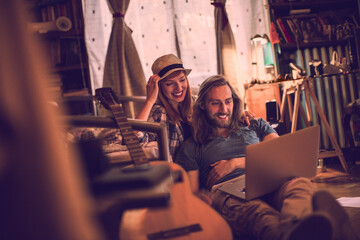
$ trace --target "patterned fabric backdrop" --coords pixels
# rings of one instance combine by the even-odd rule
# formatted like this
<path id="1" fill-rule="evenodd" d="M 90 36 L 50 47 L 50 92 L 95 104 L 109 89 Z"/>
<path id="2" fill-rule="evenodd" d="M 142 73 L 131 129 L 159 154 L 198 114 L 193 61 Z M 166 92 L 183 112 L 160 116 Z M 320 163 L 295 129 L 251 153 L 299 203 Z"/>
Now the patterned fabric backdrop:
<path id="1" fill-rule="evenodd" d="M 125 22 L 133 31 L 132 35 L 141 60 L 146 79 L 152 75 L 151 66 L 156 58 L 164 54 L 173 53 L 182 58 L 185 67 L 194 69 L 189 77 L 192 86 L 195 90 L 205 78 L 217 73 L 215 28 L 214 17 L 214 7 L 209 0 L 198 1 L 194 0 L 131 0 L 125 16 Z M 240 84 L 248 83 L 252 80 L 251 38 L 257 34 L 261 36 L 269 32 L 265 6 L 266 0 L 227 0 L 226 9 L 234 36 L 239 60 L 239 67 L 241 74 Z M 106 1 L 90 0 L 83 0 L 85 24 L 86 41 L 89 54 L 93 89 L 102 87 L 103 69 L 107 47 L 112 24 L 112 17 L 109 11 Z"/>

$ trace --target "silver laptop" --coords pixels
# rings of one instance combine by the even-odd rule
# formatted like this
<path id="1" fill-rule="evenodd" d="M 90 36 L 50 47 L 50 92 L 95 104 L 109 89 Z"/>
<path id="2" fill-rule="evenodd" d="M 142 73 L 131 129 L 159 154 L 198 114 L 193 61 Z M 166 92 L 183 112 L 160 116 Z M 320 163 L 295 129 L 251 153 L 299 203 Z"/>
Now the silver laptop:
<path id="1" fill-rule="evenodd" d="M 236 181 L 230 181 L 219 188 L 222 191 L 232 195 L 246 200 L 250 200 L 264 195 L 273 191 L 282 185 L 284 182 L 293 177 L 305 177 L 310 178 L 316 175 L 317 163 L 319 150 L 320 132 L 320 126 L 316 125 L 295 132 L 290 134 L 283 135 L 274 139 L 250 145 L 246 147 L 246 160 L 245 164 L 246 168 L 246 174 Z"/>

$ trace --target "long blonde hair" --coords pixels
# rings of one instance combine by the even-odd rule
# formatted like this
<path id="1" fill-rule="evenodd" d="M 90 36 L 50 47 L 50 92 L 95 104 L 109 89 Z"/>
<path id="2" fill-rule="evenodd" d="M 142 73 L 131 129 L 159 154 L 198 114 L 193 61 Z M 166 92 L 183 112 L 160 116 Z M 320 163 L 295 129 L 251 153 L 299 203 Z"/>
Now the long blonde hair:
<path id="1" fill-rule="evenodd" d="M 205 108 L 204 109 L 208 93 L 212 88 L 227 85 L 230 89 L 232 93 L 233 103 L 234 103 L 232 117 L 229 128 L 233 132 L 240 128 L 242 124 L 240 117 L 242 110 L 242 101 L 235 91 L 223 75 L 216 75 L 208 78 L 201 84 L 199 91 L 198 97 L 194 104 L 193 110 L 192 125 L 194 137 L 195 142 L 200 143 L 205 143 L 208 139 L 212 139 L 215 135 L 216 129 L 211 123 L 208 118 L 207 110 Z"/>
<path id="2" fill-rule="evenodd" d="M 159 84 L 159 88 L 158 103 L 162 105 L 165 109 L 168 115 L 168 121 L 171 123 L 176 123 L 180 121 L 187 123 L 191 123 L 192 109 L 192 99 L 190 85 L 185 71 L 183 71 L 184 74 L 186 79 L 187 85 L 187 89 L 185 97 L 183 101 L 179 103 L 178 109 L 176 109 L 170 104 L 168 100 L 164 94 L 162 89 L 161 84 Z M 178 73 L 180 71 L 176 71 L 166 77 L 171 77 L 174 73 Z M 164 82 L 164 79 L 160 80 Z"/>

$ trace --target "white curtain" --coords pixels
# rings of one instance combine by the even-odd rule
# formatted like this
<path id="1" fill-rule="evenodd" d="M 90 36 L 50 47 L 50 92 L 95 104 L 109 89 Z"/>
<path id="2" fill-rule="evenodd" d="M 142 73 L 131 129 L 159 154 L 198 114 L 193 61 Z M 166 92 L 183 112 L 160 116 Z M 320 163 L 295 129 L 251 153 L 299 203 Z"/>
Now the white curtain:
<path id="1" fill-rule="evenodd" d="M 92 92 L 93 96 L 95 93 L 95 89 L 102 87 L 104 72 L 105 59 L 109 40 L 112 28 L 112 24 L 113 18 L 108 6 L 105 0 L 101 1 L 95 0 L 82 0 L 84 21 L 85 23 L 85 39 L 89 61 L 90 78 L 91 80 Z"/>
<path id="2" fill-rule="evenodd" d="M 266 15 L 266 9 L 264 8 L 266 0 L 227 0 L 226 5 L 226 9 L 229 19 L 230 24 L 232 29 L 235 41 L 240 64 L 240 74 L 242 77 L 242 83 L 249 83 L 252 79 L 252 64 L 251 43 L 250 39 L 257 35 L 263 36 L 265 34 L 269 35 L 269 27 L 268 19 Z"/>
<path id="3" fill-rule="evenodd" d="M 245 94 L 243 80 L 240 74 L 240 70 L 239 68 L 240 64 L 237 53 L 235 41 L 231 26 L 229 22 L 228 16 L 226 10 L 226 0 L 216 0 L 211 4 L 215 6 L 214 7 L 215 25 L 217 46 L 216 44 L 217 52 L 217 65 L 218 73 L 223 75 L 227 77 L 227 79 L 242 99 Z"/>
<path id="4" fill-rule="evenodd" d="M 186 0 L 182 1 L 176 0 L 132 0 L 125 16 L 125 22 L 133 31 L 132 36 L 142 63 L 143 68 L 146 78 L 152 75 L 151 65 L 156 58 L 164 54 L 173 53 L 182 58 L 185 67 L 194 69 L 189 77 L 192 88 L 196 89 L 205 78 L 217 73 L 214 9 L 210 0 L 206 1 Z M 238 57 L 240 63 L 239 67 L 241 75 L 240 84 L 250 83 L 251 79 L 251 38 L 257 34 L 262 36 L 269 33 L 264 0 L 227 0 L 226 7 L 231 27 L 233 31 Z M 97 84 L 101 83 L 102 78 L 100 66 L 104 64 L 106 51 L 104 44 L 107 44 L 112 15 L 107 11 L 106 1 L 83 0 L 85 8 L 85 19 L 87 47 L 91 54 L 95 54 L 90 61 L 96 63 L 91 63 L 92 73 L 98 73 Z M 101 31 L 97 28 L 107 25 L 107 29 Z M 93 37 L 101 47 L 95 46 Z"/>
<path id="5" fill-rule="evenodd" d="M 152 76 L 151 66 L 155 59 L 163 54 L 173 53 L 179 56 L 183 61 L 185 67 L 194 69 L 189 77 L 191 85 L 194 89 L 207 77 L 216 73 L 216 47 L 214 23 L 213 8 L 208 1 L 177 1 L 165 0 L 161 1 L 131 0 L 125 19 L 130 28 L 137 29 L 141 32 L 133 31 L 133 37 L 143 65 L 146 78 Z"/>

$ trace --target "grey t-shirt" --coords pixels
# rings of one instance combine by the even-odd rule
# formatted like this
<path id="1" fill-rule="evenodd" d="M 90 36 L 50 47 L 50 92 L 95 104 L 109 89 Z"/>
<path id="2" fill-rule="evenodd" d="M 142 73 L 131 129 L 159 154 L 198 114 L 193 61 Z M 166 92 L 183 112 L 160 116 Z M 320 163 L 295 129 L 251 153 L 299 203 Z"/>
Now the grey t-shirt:
<path id="1" fill-rule="evenodd" d="M 266 121 L 261 118 L 255 120 L 251 120 L 250 126 L 242 127 L 238 132 L 232 133 L 227 138 L 217 137 L 203 144 L 198 144 L 194 142 L 193 137 L 184 142 L 179 150 L 174 162 L 183 167 L 186 171 L 199 170 L 200 184 L 200 188 L 206 188 L 206 182 L 209 174 L 212 168 L 211 164 L 221 160 L 228 160 L 239 157 L 245 157 L 245 147 L 248 145 L 260 142 L 268 134 L 276 132 Z M 225 181 L 244 174 L 245 170 L 238 168 L 221 179 L 220 179 L 218 183 Z"/>

